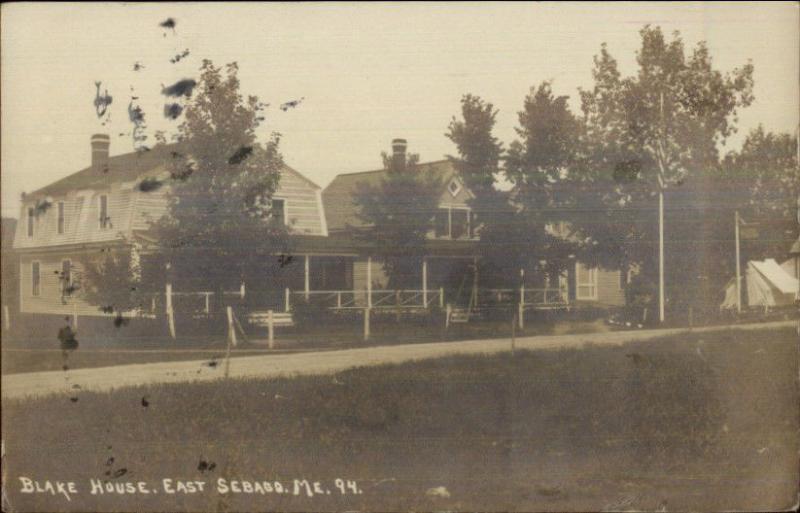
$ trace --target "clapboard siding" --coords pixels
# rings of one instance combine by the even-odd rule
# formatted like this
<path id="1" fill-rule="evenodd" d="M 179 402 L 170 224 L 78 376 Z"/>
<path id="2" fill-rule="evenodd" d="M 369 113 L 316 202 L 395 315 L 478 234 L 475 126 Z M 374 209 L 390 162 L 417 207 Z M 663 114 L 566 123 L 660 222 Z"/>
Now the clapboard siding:
<path id="1" fill-rule="evenodd" d="M 143 174 L 134 181 L 111 183 L 104 187 L 91 190 L 70 191 L 59 196 L 50 197 L 53 205 L 34 219 L 34 236 L 27 237 L 27 209 L 36 205 L 35 201 L 25 202 L 20 211 L 20 228 L 16 231 L 14 245 L 15 249 L 30 249 L 71 244 L 102 243 L 130 238 L 134 231 L 144 231 L 167 212 L 169 194 L 170 190 L 168 186 L 149 192 L 142 192 L 136 185 L 148 177 L 165 178 L 163 169 L 158 167 Z M 315 235 L 328 235 L 319 194 L 320 189 L 293 170 L 285 168 L 274 196 L 286 200 L 287 225 L 293 233 Z M 100 195 L 108 196 L 108 208 L 109 226 L 105 228 L 100 227 Z M 58 233 L 58 202 L 64 202 L 65 228 L 63 235 Z"/>
<path id="2" fill-rule="evenodd" d="M 598 302 L 605 305 L 614 306 L 620 306 L 625 304 L 625 294 L 624 289 L 620 288 L 620 275 L 621 271 L 617 270 L 606 270 L 600 269 L 598 272 Z"/>
<path id="3" fill-rule="evenodd" d="M 22 313 L 32 313 L 92 316 L 109 316 L 101 311 L 98 306 L 87 303 L 80 288 L 81 277 L 83 268 L 82 262 L 90 256 L 85 252 L 67 252 L 60 254 L 25 254 L 20 257 L 20 309 Z M 62 262 L 65 258 L 71 260 L 72 272 L 77 290 L 68 296 L 62 296 L 62 282 L 61 278 Z M 32 262 L 39 262 L 40 286 L 40 295 L 33 296 L 32 271 Z"/>

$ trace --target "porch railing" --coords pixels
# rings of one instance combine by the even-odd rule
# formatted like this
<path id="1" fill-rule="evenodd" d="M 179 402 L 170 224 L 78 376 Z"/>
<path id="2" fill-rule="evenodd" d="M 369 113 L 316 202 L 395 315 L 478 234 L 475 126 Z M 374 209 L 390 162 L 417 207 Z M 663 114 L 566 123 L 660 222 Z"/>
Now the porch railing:
<path id="1" fill-rule="evenodd" d="M 330 290 L 291 291 L 287 288 L 284 307 L 286 311 L 290 311 L 293 305 L 306 300 L 310 300 L 322 306 L 332 309 L 362 309 L 366 307 L 390 309 L 422 309 L 437 305 L 444 308 L 444 291 L 440 289 L 396 289 Z"/>

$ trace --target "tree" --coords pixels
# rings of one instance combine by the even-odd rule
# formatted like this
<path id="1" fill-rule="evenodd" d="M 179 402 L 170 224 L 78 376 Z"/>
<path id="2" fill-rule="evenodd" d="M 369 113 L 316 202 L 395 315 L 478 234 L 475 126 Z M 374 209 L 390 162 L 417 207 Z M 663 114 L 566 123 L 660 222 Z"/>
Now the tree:
<path id="1" fill-rule="evenodd" d="M 502 144 L 492 133 L 495 126 L 497 111 L 491 103 L 486 102 L 477 96 L 466 94 L 461 99 L 462 120 L 453 117 L 445 135 L 455 144 L 458 151 L 459 157 L 448 156 L 466 185 L 475 195 L 479 199 L 483 196 L 489 195 L 496 191 L 494 187 L 499 170 L 499 164 L 503 154 Z"/>
<path id="2" fill-rule="evenodd" d="M 508 272 L 518 268 L 519 258 L 508 258 L 509 242 L 513 242 L 510 237 L 509 228 L 513 227 L 514 212 L 508 200 L 508 194 L 497 190 L 495 185 L 500 174 L 500 162 L 504 155 L 503 145 L 493 134 L 498 111 L 488 102 L 475 95 L 467 94 L 461 98 L 461 118 L 452 117 L 446 135 L 456 146 L 458 156 L 447 156 L 474 197 L 468 203 L 474 215 L 473 220 L 477 225 L 476 231 L 480 236 L 478 248 L 482 256 L 480 274 L 483 282 L 500 286 L 507 285 L 508 278 L 517 274 Z"/>
<path id="3" fill-rule="evenodd" d="M 646 279 L 655 282 L 658 273 L 659 237 L 658 204 L 660 195 L 666 193 L 667 217 L 670 211 L 685 216 L 696 205 L 682 203 L 670 207 L 670 191 L 681 191 L 685 184 L 703 183 L 702 173 L 719 166 L 719 147 L 735 130 L 736 112 L 752 103 L 753 67 L 749 63 L 726 74 L 714 69 L 706 43 L 699 43 L 687 58 L 679 33 L 675 32 L 671 41 L 666 41 L 659 27 L 645 26 L 641 31 L 642 45 L 637 54 L 638 69 L 636 75 L 623 78 L 604 44 L 594 61 L 594 89 L 581 91 L 584 130 L 581 159 L 573 169 L 572 180 L 595 190 L 594 199 L 585 194 L 586 206 L 583 216 L 577 216 L 573 223 L 592 242 L 584 247 L 593 258 L 608 265 L 637 265 Z M 675 225 L 666 221 L 665 225 L 667 285 L 674 293 L 694 277 L 674 259 L 687 254 Z M 704 209 L 702 201 L 697 208 Z"/>
<path id="4" fill-rule="evenodd" d="M 259 282 L 268 282 L 270 274 L 277 271 L 277 254 L 288 251 L 287 229 L 271 213 L 271 198 L 278 184 L 283 163 L 278 147 L 280 137 L 275 133 L 264 145 L 256 140 L 256 130 L 263 119 L 262 111 L 265 106 L 253 95 L 246 99 L 241 95 L 236 63 L 227 64 L 224 71 L 204 59 L 196 94 L 185 110 L 185 119 L 178 129 L 177 140 L 167 166 L 171 176 L 168 214 L 152 225 L 152 233 L 159 242 L 161 256 L 170 263 L 175 281 L 197 286 L 210 287 L 219 299 L 225 287 L 235 287 L 249 275 L 259 274 Z"/>
<path id="5" fill-rule="evenodd" d="M 570 204 L 569 190 L 561 185 L 566 174 L 575 159 L 579 140 L 580 126 L 567 104 L 568 96 L 554 96 L 549 82 L 543 82 L 537 87 L 531 89 L 518 116 L 520 126 L 516 129 L 519 139 L 511 144 L 505 158 L 505 176 L 514 186 L 510 198 L 515 208 L 513 216 L 506 221 L 505 237 L 513 249 L 514 259 L 517 265 L 531 267 L 553 276 L 560 274 L 565 268 L 568 256 L 576 251 L 576 241 L 558 231 L 559 223 L 566 220 L 565 210 Z"/>
<path id="6" fill-rule="evenodd" d="M 80 281 L 74 275 L 72 279 L 83 283 L 82 289 L 83 297 L 89 304 L 96 305 L 101 311 L 121 317 L 123 313 L 146 308 L 148 299 L 153 291 L 145 288 L 148 286 L 141 280 L 141 267 L 139 261 L 132 257 L 133 253 L 129 250 L 113 251 L 104 249 L 105 257 L 98 259 L 86 259 L 82 261 L 83 272 Z"/>
<path id="7" fill-rule="evenodd" d="M 427 234 L 433 229 L 433 222 L 442 185 L 438 177 L 420 170 L 418 165 L 419 157 L 415 154 L 396 153 L 391 157 L 384 153 L 383 158 L 385 173 L 378 184 L 360 183 L 354 196 L 359 218 L 368 225 L 355 233 L 357 238 L 373 246 L 388 276 L 390 288 L 418 287 L 417 278 L 426 249 Z"/>
<path id="8" fill-rule="evenodd" d="M 736 207 L 746 222 L 755 225 L 756 238 L 743 244 L 746 259 L 780 258 L 786 255 L 788 249 L 798 236 L 798 212 L 800 197 L 800 177 L 798 173 L 797 150 L 797 139 L 792 134 L 767 132 L 760 126 L 748 134 L 740 151 L 730 152 L 725 158 L 722 168 L 723 175 L 721 182 L 726 184 L 736 202 Z"/>

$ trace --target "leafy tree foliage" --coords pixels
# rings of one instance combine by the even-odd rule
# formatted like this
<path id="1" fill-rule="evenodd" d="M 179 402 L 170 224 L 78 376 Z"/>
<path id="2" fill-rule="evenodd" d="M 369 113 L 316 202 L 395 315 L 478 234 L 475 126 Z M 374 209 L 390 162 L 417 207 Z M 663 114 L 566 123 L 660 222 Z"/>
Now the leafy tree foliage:
<path id="1" fill-rule="evenodd" d="M 368 225 L 356 231 L 357 238 L 372 245 L 388 276 L 390 288 L 417 288 L 419 283 L 418 278 L 422 258 L 425 254 L 427 234 L 431 231 L 442 185 L 438 177 L 419 169 L 419 156 L 415 154 L 396 154 L 391 157 L 384 153 L 383 158 L 385 173 L 378 184 L 360 183 L 354 197 L 359 211 L 359 218 Z"/>
<path id="2" fill-rule="evenodd" d="M 273 216 L 271 198 L 278 184 L 283 163 L 278 147 L 280 138 L 275 133 L 264 145 L 256 140 L 256 130 L 263 119 L 262 111 L 265 106 L 254 95 L 245 98 L 241 95 L 236 63 L 227 64 L 224 71 L 205 59 L 202 66 L 197 94 L 186 108 L 184 122 L 180 125 L 171 159 L 166 163 L 172 176 L 168 214 L 153 225 L 152 232 L 159 243 L 163 257 L 169 262 L 177 281 L 189 284 L 199 279 L 203 286 L 219 292 L 226 287 L 238 287 L 239 282 L 260 272 L 259 282 L 269 281 L 269 273 L 277 270 L 277 253 L 287 252 L 287 228 Z"/>
<path id="3" fill-rule="evenodd" d="M 615 61 L 604 45 L 594 61 L 594 88 L 581 92 L 584 129 L 580 157 L 571 169 L 570 180 L 580 186 L 576 200 L 583 206 L 573 215 L 572 224 L 586 237 L 583 252 L 586 257 L 610 268 L 636 264 L 650 281 L 654 281 L 658 266 L 658 193 L 665 190 L 666 262 L 668 296 L 697 281 L 697 274 L 720 257 L 701 247 L 702 241 L 713 236 L 708 226 L 704 229 L 695 224 L 687 231 L 687 221 L 701 219 L 714 205 L 709 202 L 710 185 L 705 174 L 719 167 L 719 147 L 735 130 L 737 111 L 752 102 L 753 68 L 749 63 L 726 74 L 714 69 L 707 45 L 699 43 L 688 56 L 678 32 L 668 41 L 658 27 L 645 26 L 640 32 L 643 44 L 637 54 L 638 71 L 631 77 L 622 77 Z M 701 264 L 695 256 L 699 250 L 709 260 Z"/>

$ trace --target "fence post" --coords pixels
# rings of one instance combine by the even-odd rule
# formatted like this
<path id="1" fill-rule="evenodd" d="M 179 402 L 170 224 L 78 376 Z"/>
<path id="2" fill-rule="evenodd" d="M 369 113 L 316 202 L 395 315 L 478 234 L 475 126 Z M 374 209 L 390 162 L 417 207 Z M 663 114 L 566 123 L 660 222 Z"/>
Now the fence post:
<path id="1" fill-rule="evenodd" d="M 268 345 L 269 349 L 274 349 L 274 323 L 273 310 L 269 309 L 267 313 L 268 315 Z"/>
<path id="2" fill-rule="evenodd" d="M 422 267 L 422 277 L 423 299 L 423 307 L 426 308 L 428 307 L 428 294 L 427 271 L 427 259 L 423 256 Z"/>
<path id="3" fill-rule="evenodd" d="M 207 316 L 210 312 L 210 292 L 206 292 L 205 294 L 204 292 L 205 300 L 205 306 L 204 311 Z"/>
<path id="4" fill-rule="evenodd" d="M 78 320 L 77 307 L 77 303 L 73 301 L 73 325 L 75 330 L 79 329 L 78 328 Z"/>
<path id="5" fill-rule="evenodd" d="M 367 285 L 367 304 L 368 308 L 372 308 L 372 284 L 371 261 L 372 261 L 371 256 L 367 258 L 367 266 L 366 270 L 367 278 L 366 277 Z"/>
<path id="6" fill-rule="evenodd" d="M 337 294 L 337 308 L 341 308 L 341 291 L 338 291 Z"/>
<path id="7" fill-rule="evenodd" d="M 448 303 L 446 307 L 445 328 L 448 329 L 449 327 L 451 314 L 452 312 L 452 308 L 451 304 Z"/>
<path id="8" fill-rule="evenodd" d="M 9 310 L 8 305 L 3 305 L 4 330 L 9 331 L 11 326 L 10 323 Z"/>
<path id="9" fill-rule="evenodd" d="M 518 323 L 520 329 L 524 329 L 524 315 L 525 293 L 524 283 L 520 288 L 520 299 L 518 309 Z"/>
<path id="10" fill-rule="evenodd" d="M 512 318 L 511 329 L 511 355 L 514 356 L 515 350 L 515 331 L 516 319 Z"/>
<path id="11" fill-rule="evenodd" d="M 236 337 L 233 322 L 232 306 L 227 306 L 228 330 L 227 345 L 226 349 L 225 362 L 224 377 L 227 379 L 229 375 L 229 370 L 231 347 L 236 344 Z"/>
<path id="12" fill-rule="evenodd" d="M 443 287 L 440 287 L 439 292 L 439 306 L 440 308 L 444 308 L 444 291 Z"/>
<path id="13" fill-rule="evenodd" d="M 244 299 L 246 291 L 244 282 L 243 281 L 240 285 L 240 298 L 243 299 Z"/>
<path id="14" fill-rule="evenodd" d="M 370 338 L 370 312 L 372 308 L 368 307 L 364 309 L 364 332 L 363 336 L 365 342 Z"/>
<path id="15" fill-rule="evenodd" d="M 165 292 L 165 303 L 166 313 L 168 321 L 169 332 L 172 339 L 176 339 L 174 316 L 173 304 L 172 299 L 172 284 L 169 282 L 167 282 Z M 76 320 L 77 322 L 77 315 Z"/>
<path id="16" fill-rule="evenodd" d="M 400 296 L 401 292 L 400 290 L 395 290 L 396 315 L 396 322 L 400 322 L 401 315 L 400 311 L 401 305 L 401 300 Z"/>
<path id="17" fill-rule="evenodd" d="M 231 305 L 226 307 L 228 330 L 228 340 L 229 345 L 237 346 L 237 342 L 235 330 L 233 320 L 233 314 Z"/>
<path id="18" fill-rule="evenodd" d="M 286 286 L 284 296 L 285 312 L 289 312 L 291 307 L 290 302 L 290 289 Z"/>

